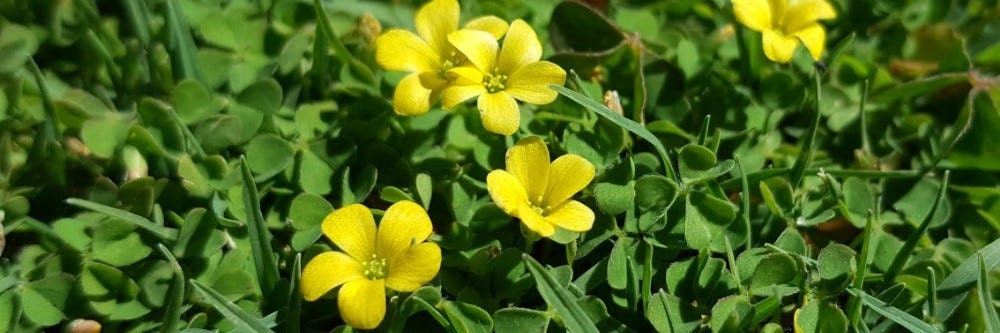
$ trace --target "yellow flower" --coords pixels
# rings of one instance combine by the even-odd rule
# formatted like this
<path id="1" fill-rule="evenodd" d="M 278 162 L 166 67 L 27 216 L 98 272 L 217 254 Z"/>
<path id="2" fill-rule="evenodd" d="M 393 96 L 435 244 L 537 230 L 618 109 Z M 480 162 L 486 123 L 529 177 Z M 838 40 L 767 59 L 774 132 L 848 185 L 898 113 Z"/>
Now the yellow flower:
<path id="1" fill-rule="evenodd" d="M 555 233 L 557 227 L 571 231 L 582 232 L 589 230 L 592 226 L 595 218 L 593 211 L 583 204 L 570 198 L 588 185 L 595 176 L 595 167 L 579 155 L 569 154 L 561 156 L 550 163 L 548 149 L 539 137 L 528 137 L 518 142 L 506 152 L 506 170 L 494 170 L 487 175 L 487 185 L 489 194 L 498 207 L 511 216 L 519 218 L 525 227 L 543 237 L 550 237 Z"/>
<path id="2" fill-rule="evenodd" d="M 512 22 L 504 38 L 503 47 L 499 47 L 497 41 L 489 34 L 479 31 L 463 29 L 449 34 L 448 39 L 458 50 L 466 56 L 472 65 L 453 68 L 449 72 L 457 76 L 449 87 L 444 90 L 442 98 L 442 106 L 447 110 L 478 95 L 477 104 L 485 129 L 494 133 L 508 135 L 515 133 L 520 124 L 520 113 L 515 99 L 532 104 L 550 104 L 558 94 L 547 86 L 551 84 L 561 85 L 565 82 L 566 72 L 556 64 L 546 61 L 539 61 L 542 54 L 542 47 L 535 32 L 527 23 L 520 19 Z"/>
<path id="3" fill-rule="evenodd" d="M 367 207 L 357 204 L 344 207 L 329 214 L 322 223 L 323 233 L 344 252 L 330 251 L 322 253 L 311 259 L 302 272 L 300 292 L 307 301 L 314 301 L 339 285 L 338 306 L 341 317 L 348 325 L 360 329 L 372 329 L 378 326 L 384 317 L 386 309 L 386 288 L 402 292 L 410 292 L 425 284 L 435 277 L 441 265 L 441 251 L 437 244 L 425 241 L 432 234 L 432 224 L 425 210 L 419 205 L 410 201 L 399 201 L 387 209 L 377 229 L 372 213 Z"/>
<path id="4" fill-rule="evenodd" d="M 449 81 L 446 71 L 467 61 L 448 41 L 447 36 L 458 29 L 460 9 L 457 0 L 433 0 L 422 7 L 415 13 L 415 23 L 419 36 L 403 29 L 391 29 L 376 39 L 376 61 L 387 70 L 402 71 L 411 73 L 400 81 L 394 93 L 393 102 L 395 113 L 402 115 L 417 115 L 425 113 L 437 100 Z M 509 26 L 506 22 L 494 16 L 486 16 L 469 21 L 463 28 L 486 32 L 495 39 L 500 38 Z"/>
<path id="5" fill-rule="evenodd" d="M 800 42 L 805 45 L 814 60 L 819 60 L 824 48 L 826 36 L 824 28 L 816 21 L 824 19 L 831 19 L 836 17 L 836 10 L 825 0 L 733 0 L 735 18 L 744 25 L 753 30 L 761 32 L 764 51 L 766 56 L 773 61 L 784 63 L 789 62 Z"/>

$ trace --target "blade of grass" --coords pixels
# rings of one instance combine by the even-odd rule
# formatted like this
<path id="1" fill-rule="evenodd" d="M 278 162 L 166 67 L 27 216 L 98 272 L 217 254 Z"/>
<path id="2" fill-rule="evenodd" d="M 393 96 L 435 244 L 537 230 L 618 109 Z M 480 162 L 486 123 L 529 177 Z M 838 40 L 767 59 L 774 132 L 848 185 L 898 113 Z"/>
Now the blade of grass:
<path id="1" fill-rule="evenodd" d="M 291 268 L 289 292 L 287 304 L 288 306 L 285 321 L 285 333 L 298 333 L 301 329 L 301 314 L 302 298 L 299 293 L 299 285 L 302 266 L 301 262 L 302 254 L 296 254 L 292 269 Z"/>
<path id="2" fill-rule="evenodd" d="M 988 332 L 1000 332 L 1000 319 L 992 303 L 992 294 L 990 289 L 990 285 L 988 271 L 982 254 L 978 254 L 977 256 L 979 268 L 979 275 L 977 281 L 979 297 L 979 303 L 986 326 Z"/>
<path id="3" fill-rule="evenodd" d="M 550 85 L 549 87 L 555 90 L 562 95 L 570 99 L 584 107 L 598 114 L 638 136 L 650 143 L 654 147 L 664 163 L 666 176 L 680 183 L 679 179 L 675 176 L 673 164 L 668 154 L 666 149 L 657 137 L 640 124 L 623 116 L 616 113 L 600 103 L 582 94 L 562 86 Z"/>
<path id="4" fill-rule="evenodd" d="M 322 0 L 313 0 L 315 11 L 320 28 L 327 38 L 326 39 L 334 49 L 335 54 L 345 66 L 349 66 L 353 73 L 358 75 L 368 83 L 375 83 L 375 74 L 366 66 L 352 55 L 337 35 Z"/>
<path id="5" fill-rule="evenodd" d="M 875 297 L 868 294 L 860 290 L 851 288 L 847 291 L 860 298 L 865 305 L 887 318 L 900 325 L 912 332 L 919 333 L 941 333 L 931 325 L 898 308 L 892 306 Z"/>
<path id="6" fill-rule="evenodd" d="M 582 333 L 593 332 L 600 332 L 577 302 L 575 298 L 546 271 L 544 267 L 533 258 L 526 253 L 522 255 L 522 259 L 533 276 L 536 282 L 536 286 L 543 299 L 554 308 L 556 313 L 561 317 L 563 325 L 570 332 Z"/>
<path id="7" fill-rule="evenodd" d="M 168 292 L 166 308 L 163 320 L 159 332 L 168 333 L 176 332 L 180 321 L 183 310 L 183 303 L 185 296 L 186 281 L 182 268 L 170 251 L 163 244 L 158 244 L 157 248 L 169 262 L 174 274 Z"/>
<path id="8" fill-rule="evenodd" d="M 874 217 L 873 212 L 869 210 L 867 216 L 865 229 L 863 231 L 862 247 L 859 256 L 857 274 L 853 283 L 853 287 L 858 290 L 863 290 L 865 280 L 868 270 L 868 266 L 870 262 L 870 250 L 872 229 Z M 847 314 L 850 320 L 851 326 L 858 327 L 863 324 L 861 318 L 861 299 L 856 295 L 852 294 L 848 302 L 847 310 Z"/>
<path id="9" fill-rule="evenodd" d="M 859 109 L 860 127 L 862 146 L 862 150 L 867 153 L 871 153 L 871 149 L 870 136 L 868 132 L 868 127 L 866 111 L 865 109 L 869 93 L 869 80 L 863 80 L 862 88 L 861 103 L 860 101 Z"/>
<path id="10" fill-rule="evenodd" d="M 821 73 L 817 70 L 814 75 L 815 81 L 814 94 L 815 94 L 813 115 L 811 119 L 810 126 L 805 136 L 801 149 L 792 169 L 791 181 L 793 188 L 797 188 L 801 183 L 803 177 L 812 160 L 813 148 L 821 117 L 820 107 L 821 103 L 821 94 L 822 90 L 821 83 Z"/>
<path id="11" fill-rule="evenodd" d="M 241 156 L 241 167 L 243 187 L 243 199 L 248 220 L 247 223 L 249 239 L 251 246 L 251 251 L 261 289 L 263 295 L 269 295 L 273 290 L 278 279 L 277 263 L 269 241 L 269 235 L 260 207 L 260 198 L 245 156 Z"/>
<path id="12" fill-rule="evenodd" d="M 206 286 L 195 280 L 192 279 L 188 281 L 193 285 L 194 289 L 200 293 L 210 305 L 212 305 L 217 311 L 234 324 L 239 332 L 272 332 L 262 319 L 252 314 L 248 313 L 233 303 L 228 300 L 218 292 L 211 288 Z"/>
<path id="13" fill-rule="evenodd" d="M 737 168 L 740 173 L 740 177 L 739 177 L 741 188 L 741 215 L 747 231 L 746 250 L 752 249 L 753 231 L 751 227 L 750 214 L 750 197 L 748 177 L 744 169 L 738 154 L 734 154 L 734 158 Z"/>
<path id="14" fill-rule="evenodd" d="M 963 303 L 969 292 L 978 279 L 978 258 L 981 254 L 988 269 L 992 269 L 1000 265 L 1000 238 L 981 249 L 975 254 L 967 258 L 945 278 L 938 287 L 938 298 L 939 296 L 937 319 L 941 321 L 946 321 L 959 307 Z"/>
<path id="15" fill-rule="evenodd" d="M 132 224 L 141 229 L 148 231 L 159 240 L 171 243 L 177 238 L 177 230 L 167 228 L 155 224 L 146 218 L 127 211 L 112 207 L 77 198 L 70 198 L 65 201 L 71 205 L 97 212 L 112 217 L 121 219 Z"/>
<path id="16" fill-rule="evenodd" d="M 191 35 L 189 27 L 182 13 L 177 6 L 176 1 L 169 0 L 164 2 L 166 3 L 166 23 L 169 34 L 169 38 L 167 46 L 172 66 L 177 81 L 189 78 L 197 79 L 203 83 L 196 60 L 195 53 L 195 44 Z"/>
<path id="17" fill-rule="evenodd" d="M 916 230 L 909 236 L 893 260 L 883 276 L 883 281 L 886 285 L 892 283 L 896 276 L 908 260 L 917 243 L 923 236 L 937 211 L 938 207 L 944 199 L 948 187 L 950 175 L 950 171 L 945 171 L 941 187 L 938 194 L 935 198 L 930 210 Z"/>
<path id="18" fill-rule="evenodd" d="M 927 288 L 927 296 L 926 300 L 927 308 L 927 313 L 926 317 L 930 322 L 935 323 L 937 322 L 936 316 L 937 310 L 937 279 L 935 271 L 933 268 L 928 266 L 927 269 L 928 273 Z"/>

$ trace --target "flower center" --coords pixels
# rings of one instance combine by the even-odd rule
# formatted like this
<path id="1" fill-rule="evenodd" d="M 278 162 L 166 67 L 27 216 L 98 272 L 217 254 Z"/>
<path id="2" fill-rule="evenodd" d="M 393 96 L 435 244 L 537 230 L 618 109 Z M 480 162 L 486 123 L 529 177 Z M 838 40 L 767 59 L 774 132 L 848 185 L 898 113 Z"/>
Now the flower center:
<path id="1" fill-rule="evenodd" d="M 383 279 L 387 276 L 388 270 L 387 264 L 385 258 L 379 258 L 377 255 L 373 254 L 370 260 L 362 264 L 364 271 L 364 276 L 370 280 L 376 280 Z"/>
<path id="2" fill-rule="evenodd" d="M 489 93 L 495 93 L 504 90 L 505 86 L 508 76 L 504 75 L 495 72 L 488 74 L 484 75 L 483 80 L 483 84 L 486 89 Z"/>

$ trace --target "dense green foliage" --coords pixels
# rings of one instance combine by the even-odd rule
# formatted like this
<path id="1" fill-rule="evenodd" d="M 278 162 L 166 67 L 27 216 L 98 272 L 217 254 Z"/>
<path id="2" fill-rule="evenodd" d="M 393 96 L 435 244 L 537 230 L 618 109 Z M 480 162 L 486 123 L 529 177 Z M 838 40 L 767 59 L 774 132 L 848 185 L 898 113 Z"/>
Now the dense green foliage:
<path id="1" fill-rule="evenodd" d="M 527 21 L 540 34 L 546 58 L 571 73 L 554 104 L 521 106 L 520 130 L 510 138 L 484 131 L 474 103 L 406 118 L 393 113 L 392 94 L 403 73 L 382 71 L 374 60 L 374 38 L 389 28 L 413 29 L 413 14 L 423 1 L 368 2 L 355 0 L 0 0 L 0 236 L 0 333 L 70 329 L 84 319 L 100 322 L 104 332 L 239 332 L 350 332 L 338 315 L 336 294 L 306 303 L 298 291 L 301 268 L 315 255 L 334 247 L 322 235 L 322 219 L 334 209 L 358 202 L 376 209 L 376 218 L 394 201 L 413 200 L 428 210 L 444 262 L 433 282 L 411 293 L 391 293 L 381 331 L 510 332 L 570 331 L 589 332 L 783 332 L 1000 331 L 996 307 L 1000 287 L 1000 77 L 1000 3 L 994 0 L 832 0 L 838 18 L 826 21 L 827 51 L 819 64 L 802 48 L 788 65 L 766 60 L 759 35 L 736 22 L 730 0 L 629 0 L 574 2 L 519 0 L 462 1 L 462 18 L 490 15 Z M 554 156 L 580 154 L 598 169 L 595 181 L 575 197 L 597 213 L 593 228 L 585 233 L 562 232 L 535 242 L 524 237 L 519 222 L 494 205 L 485 185 L 487 172 L 504 168 L 504 153 L 518 138 L 541 136 Z"/>

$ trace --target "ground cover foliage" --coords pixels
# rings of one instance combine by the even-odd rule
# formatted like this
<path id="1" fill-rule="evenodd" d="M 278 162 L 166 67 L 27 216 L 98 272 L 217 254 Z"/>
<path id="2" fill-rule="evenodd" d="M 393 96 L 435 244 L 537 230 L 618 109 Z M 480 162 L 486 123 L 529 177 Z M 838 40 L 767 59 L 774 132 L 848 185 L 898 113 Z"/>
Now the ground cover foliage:
<path id="1" fill-rule="evenodd" d="M 793 34 L 775 6 L 766 17 L 734 13 L 735 6 L 774 6 L 784 1 L 634 0 L 572 2 L 500 0 L 460 1 L 461 24 L 479 31 L 450 34 L 429 43 L 462 53 L 444 53 L 433 74 L 466 78 L 479 95 L 436 86 L 407 62 L 423 55 L 409 49 L 390 59 L 378 41 L 392 31 L 424 34 L 418 12 L 426 1 L 220 0 L 0 0 L 0 236 L 0 332 L 72 331 L 77 332 L 347 332 L 370 328 L 377 331 L 510 332 L 891 332 L 1000 332 L 997 310 L 1000 213 L 1000 3 L 989 0 L 830 0 L 833 16 L 809 11 L 820 29 L 777 49 L 773 32 Z M 529 86 L 505 69 L 502 49 L 495 68 L 467 45 L 529 46 L 533 33 L 545 51 L 516 65 L 536 71 Z M 509 91 L 515 112 L 498 118 L 501 102 L 490 103 L 500 92 Z M 549 167 L 547 176 L 524 177 L 523 165 Z M 426 95 L 406 100 L 401 86 Z"/>

